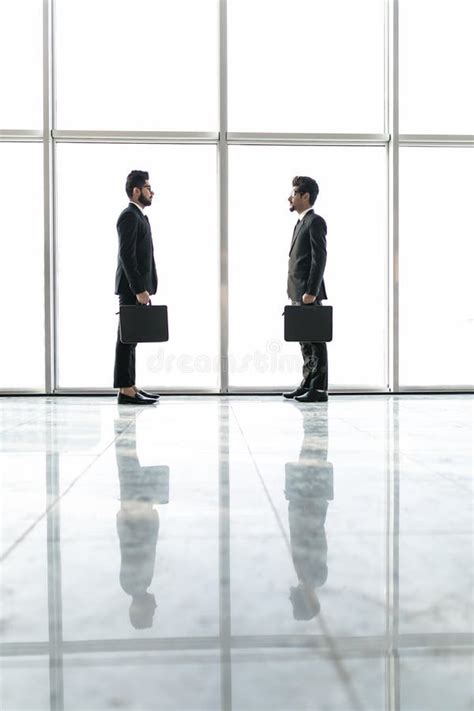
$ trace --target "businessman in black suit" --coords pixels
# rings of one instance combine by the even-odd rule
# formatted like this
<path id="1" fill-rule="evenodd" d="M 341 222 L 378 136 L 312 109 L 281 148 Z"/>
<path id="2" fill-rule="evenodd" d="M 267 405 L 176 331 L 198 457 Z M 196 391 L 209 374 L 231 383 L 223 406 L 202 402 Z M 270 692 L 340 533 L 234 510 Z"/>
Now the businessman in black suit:
<path id="1" fill-rule="evenodd" d="M 133 170 L 128 176 L 126 182 L 126 192 L 130 200 L 129 206 L 123 210 L 117 221 L 118 241 L 118 259 L 115 282 L 115 292 L 119 297 L 119 305 L 149 304 L 150 296 L 157 292 L 157 275 L 155 263 L 151 230 L 148 219 L 144 213 L 145 208 L 152 204 L 154 193 L 150 185 L 148 171 Z M 120 331 L 117 336 L 114 373 L 114 387 L 119 389 L 118 404 L 149 405 L 156 403 L 159 396 L 135 387 L 135 358 L 136 344 L 125 344 L 120 341 Z"/>
<path id="2" fill-rule="evenodd" d="M 298 213 L 299 218 L 294 230 L 289 256 L 287 292 L 293 304 L 311 305 L 315 303 L 319 305 L 323 299 L 327 299 L 323 276 L 326 263 L 326 223 L 322 217 L 314 213 L 313 206 L 319 192 L 319 187 L 314 179 L 304 176 L 296 176 L 292 182 L 293 188 L 289 198 L 290 210 Z M 284 397 L 302 402 L 326 402 L 328 398 L 328 364 L 326 343 L 300 343 L 303 359 L 303 378 L 299 386 L 291 392 L 284 393 Z"/>

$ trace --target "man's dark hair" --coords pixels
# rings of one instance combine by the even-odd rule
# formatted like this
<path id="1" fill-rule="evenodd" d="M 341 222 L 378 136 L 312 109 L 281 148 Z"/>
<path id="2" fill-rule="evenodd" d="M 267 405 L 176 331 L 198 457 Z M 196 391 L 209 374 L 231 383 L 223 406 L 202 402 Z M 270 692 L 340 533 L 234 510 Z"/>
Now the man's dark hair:
<path id="1" fill-rule="evenodd" d="M 299 194 L 309 193 L 309 202 L 311 206 L 315 203 L 317 197 L 319 192 L 319 188 L 317 182 L 313 179 L 309 177 L 305 176 L 295 176 L 293 179 L 292 184 L 294 188 L 298 188 Z"/>
<path id="2" fill-rule="evenodd" d="M 148 172 L 140 170 L 132 170 L 127 177 L 125 189 L 128 197 L 132 200 L 133 193 L 133 189 L 136 187 L 142 189 L 144 186 L 146 181 L 149 180 L 149 176 Z"/>

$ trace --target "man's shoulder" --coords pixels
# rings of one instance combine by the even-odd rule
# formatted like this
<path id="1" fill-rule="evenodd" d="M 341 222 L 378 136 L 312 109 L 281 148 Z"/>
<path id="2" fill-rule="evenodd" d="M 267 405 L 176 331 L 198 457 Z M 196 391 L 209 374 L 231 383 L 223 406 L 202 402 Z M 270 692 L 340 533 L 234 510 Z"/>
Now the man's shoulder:
<path id="1" fill-rule="evenodd" d="M 310 226 L 320 228 L 324 230 L 324 232 L 327 232 L 327 227 L 326 222 L 322 216 L 318 214 L 313 212 L 314 213 L 311 213 L 309 222 Z"/>
<path id="2" fill-rule="evenodd" d="M 124 221 L 130 221 L 135 219 L 138 220 L 140 219 L 139 210 L 130 204 L 125 208 L 123 209 L 118 218 L 117 223 L 120 223 Z"/>

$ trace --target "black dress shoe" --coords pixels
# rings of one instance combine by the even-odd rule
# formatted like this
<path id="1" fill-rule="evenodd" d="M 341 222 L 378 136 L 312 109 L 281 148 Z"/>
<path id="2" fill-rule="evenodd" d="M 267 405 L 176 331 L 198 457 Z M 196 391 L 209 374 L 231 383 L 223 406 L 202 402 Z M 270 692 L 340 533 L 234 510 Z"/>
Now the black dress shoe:
<path id="1" fill-rule="evenodd" d="M 155 404 L 156 400 L 143 397 L 141 394 L 137 393 L 133 396 L 129 396 L 120 392 L 117 397 L 117 401 L 120 406 L 125 404 L 130 405 L 137 405 L 141 406 L 146 405 L 151 405 Z"/>
<path id="2" fill-rule="evenodd" d="M 137 392 L 144 397 L 157 401 L 158 400 L 160 396 L 157 394 L 152 394 L 140 389 Z"/>
<path id="3" fill-rule="evenodd" d="M 307 391 L 306 393 L 300 396 L 296 396 L 295 399 L 299 402 L 328 402 L 328 393 L 325 391 Z"/>
<path id="4" fill-rule="evenodd" d="M 303 394 L 308 392 L 307 388 L 298 387 L 293 391 L 285 393 L 283 393 L 283 397 L 288 399 L 292 399 Z"/>

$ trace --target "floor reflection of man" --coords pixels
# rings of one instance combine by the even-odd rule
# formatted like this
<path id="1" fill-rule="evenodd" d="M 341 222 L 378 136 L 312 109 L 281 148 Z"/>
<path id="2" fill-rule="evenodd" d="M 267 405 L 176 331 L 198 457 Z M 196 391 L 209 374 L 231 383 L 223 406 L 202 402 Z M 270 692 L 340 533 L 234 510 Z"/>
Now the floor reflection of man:
<path id="1" fill-rule="evenodd" d="M 119 538 L 121 555 L 120 584 L 124 591 L 132 597 L 129 613 L 131 625 L 138 630 L 152 627 L 155 610 L 157 606 L 154 594 L 148 591 L 154 576 L 156 549 L 160 525 L 158 511 L 153 507 L 157 504 L 168 503 L 169 481 L 169 468 L 165 466 L 142 467 L 137 456 L 136 441 L 136 419 L 133 414 L 125 418 L 116 419 L 116 435 L 123 434 L 122 438 L 117 435 L 115 449 L 120 485 L 120 509 L 117 514 L 117 530 Z"/>
<path id="2" fill-rule="evenodd" d="M 333 468 L 331 463 L 327 461 L 328 439 L 328 429 L 327 404 L 322 404 L 316 411 L 302 411 L 303 418 L 304 436 L 298 462 L 290 462 L 285 465 L 285 494 L 288 504 L 290 539 L 293 563 L 299 584 L 290 588 L 290 598 L 293 608 L 293 615 L 295 620 L 310 620 L 320 613 L 320 604 L 316 590 L 325 584 L 328 575 L 327 556 L 328 551 L 325 528 L 326 517 L 329 501 L 333 499 Z"/>

